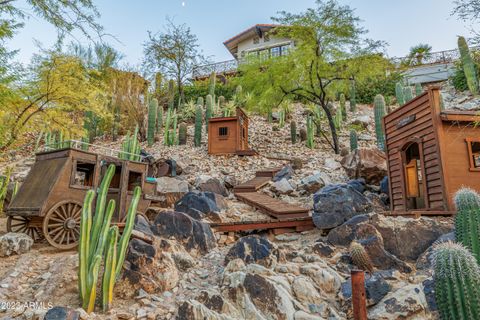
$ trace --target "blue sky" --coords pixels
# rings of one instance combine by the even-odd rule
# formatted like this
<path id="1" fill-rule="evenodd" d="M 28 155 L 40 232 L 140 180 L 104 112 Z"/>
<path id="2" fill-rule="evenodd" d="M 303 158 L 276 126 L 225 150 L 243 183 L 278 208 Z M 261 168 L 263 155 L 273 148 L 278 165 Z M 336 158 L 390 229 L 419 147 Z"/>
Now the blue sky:
<path id="1" fill-rule="evenodd" d="M 105 28 L 107 32 L 113 34 L 120 42 L 109 38 L 105 39 L 125 55 L 124 62 L 134 66 L 140 63 L 143 53 L 142 43 L 147 39 L 147 30 L 155 32 L 163 29 L 166 17 L 172 17 L 178 23 L 186 23 L 198 37 L 201 48 L 206 56 L 211 56 L 214 61 L 233 59 L 221 42 L 257 23 L 269 23 L 277 11 L 299 12 L 314 5 L 314 0 L 141 0 L 130 1 L 126 0 L 99 0 L 95 2 L 102 16 L 100 22 Z M 402 56 L 407 54 L 410 47 L 419 43 L 428 43 L 437 51 L 456 48 L 456 35 L 470 36 L 469 26 L 450 15 L 453 5 L 451 0 L 339 0 L 342 4 L 347 4 L 356 9 L 357 15 L 364 21 L 362 25 L 370 31 L 369 37 L 378 40 L 383 40 L 389 43 L 387 50 L 389 56 Z M 56 34 L 52 26 L 38 18 L 32 17 L 26 23 L 26 25 L 8 44 L 11 49 L 19 49 L 18 60 L 26 63 L 37 50 L 36 41 L 40 42 L 46 49 L 54 43 Z M 22 3 L 23 8 L 29 8 Z"/>

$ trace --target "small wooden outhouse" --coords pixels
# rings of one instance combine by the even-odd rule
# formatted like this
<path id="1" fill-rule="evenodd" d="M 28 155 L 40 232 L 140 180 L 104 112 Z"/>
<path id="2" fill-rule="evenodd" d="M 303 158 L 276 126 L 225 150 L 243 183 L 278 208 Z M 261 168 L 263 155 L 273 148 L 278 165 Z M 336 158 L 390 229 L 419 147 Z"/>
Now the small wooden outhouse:
<path id="1" fill-rule="evenodd" d="M 256 153 L 249 148 L 248 141 L 249 134 L 248 131 L 249 121 L 248 117 L 241 108 L 237 108 L 235 117 L 228 117 L 210 118 L 208 125 L 208 154 L 227 154 L 250 155 Z"/>
<path id="2" fill-rule="evenodd" d="M 447 215 L 456 213 L 453 198 L 456 191 L 463 186 L 469 187 L 480 192 L 480 127 L 476 125 L 480 120 L 478 113 L 473 111 L 442 110 L 440 91 L 438 87 L 431 87 L 425 92 L 384 117 L 383 122 L 385 134 L 391 208 L 391 214 L 398 215 L 418 214 L 427 215 Z"/>

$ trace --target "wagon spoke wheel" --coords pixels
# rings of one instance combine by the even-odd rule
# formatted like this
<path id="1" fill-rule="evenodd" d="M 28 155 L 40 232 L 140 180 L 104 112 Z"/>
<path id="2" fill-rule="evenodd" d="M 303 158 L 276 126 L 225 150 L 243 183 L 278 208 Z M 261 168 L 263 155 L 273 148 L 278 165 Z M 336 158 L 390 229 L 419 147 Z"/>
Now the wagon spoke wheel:
<path id="1" fill-rule="evenodd" d="M 57 204 L 49 210 L 44 218 L 43 225 L 43 232 L 48 242 L 53 246 L 60 249 L 65 250 L 71 249 L 76 247 L 78 243 L 80 234 L 80 220 L 82 208 L 81 204 L 73 201 L 64 201 Z"/>
<path id="2" fill-rule="evenodd" d="M 30 236 L 35 242 L 43 239 L 41 228 L 38 226 L 32 226 L 31 222 L 31 218 L 19 216 L 7 216 L 7 231 L 9 232 L 24 233 Z"/>

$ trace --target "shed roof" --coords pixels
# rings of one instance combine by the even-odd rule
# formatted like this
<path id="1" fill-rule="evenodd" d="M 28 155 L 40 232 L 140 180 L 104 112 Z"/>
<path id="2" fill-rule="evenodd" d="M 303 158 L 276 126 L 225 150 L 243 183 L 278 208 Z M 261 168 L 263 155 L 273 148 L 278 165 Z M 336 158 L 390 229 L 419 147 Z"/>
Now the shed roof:
<path id="1" fill-rule="evenodd" d="M 470 111 L 450 110 L 445 110 L 440 113 L 440 118 L 441 116 L 442 121 L 448 122 L 452 121 L 465 122 L 480 122 L 480 112 L 476 111 Z"/>

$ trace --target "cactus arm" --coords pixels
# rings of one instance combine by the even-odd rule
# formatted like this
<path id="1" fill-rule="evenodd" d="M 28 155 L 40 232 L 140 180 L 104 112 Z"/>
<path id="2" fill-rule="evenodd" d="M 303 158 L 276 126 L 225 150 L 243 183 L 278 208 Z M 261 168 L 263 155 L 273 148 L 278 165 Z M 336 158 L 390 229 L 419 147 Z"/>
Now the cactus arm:
<path id="1" fill-rule="evenodd" d="M 106 254 L 104 271 L 102 283 L 102 301 L 103 311 L 105 312 L 109 310 L 112 304 L 113 296 L 113 290 L 115 282 L 116 263 L 117 255 L 118 228 L 117 226 L 114 226 L 109 229 L 108 240 L 107 252 Z"/>
<path id="2" fill-rule="evenodd" d="M 89 270 L 89 280 L 88 287 L 89 289 L 87 295 L 88 299 L 85 299 L 83 308 L 86 309 L 87 313 L 90 313 L 94 311 L 95 303 L 98 278 L 98 276 L 100 265 L 102 260 L 101 256 L 98 255 L 93 258 L 92 264 Z"/>
<path id="3" fill-rule="evenodd" d="M 108 168 L 104 177 L 101 183 L 97 197 L 96 207 L 96 211 L 93 219 L 93 223 L 91 237 L 91 244 L 92 248 L 96 248 L 100 234 L 101 227 L 103 222 L 107 197 L 108 187 L 109 187 L 115 171 L 115 165 L 111 164 Z M 95 251 L 91 251 L 89 259 L 91 261 L 94 256 Z"/>
<path id="4" fill-rule="evenodd" d="M 101 229 L 99 234 L 98 243 L 95 249 L 95 255 L 103 255 L 106 244 L 113 214 L 115 210 L 115 200 L 111 199 L 108 204 L 106 211 L 106 214 L 102 224 Z"/>
<path id="5" fill-rule="evenodd" d="M 126 222 L 124 230 L 119 242 L 117 254 L 118 254 L 116 266 L 116 277 L 117 279 L 122 269 L 129 240 L 132 232 L 136 214 L 138 204 L 141 194 L 141 188 L 137 186 L 134 190 L 134 194 L 133 196 L 128 210 Z"/>
<path id="6" fill-rule="evenodd" d="M 92 205 L 94 194 L 95 194 L 93 190 L 89 190 L 86 195 L 83 206 L 81 215 L 80 226 L 79 251 L 79 279 L 80 295 L 82 300 L 86 299 L 87 289 L 87 278 L 89 261 L 88 260 L 90 233 L 92 217 Z"/>

